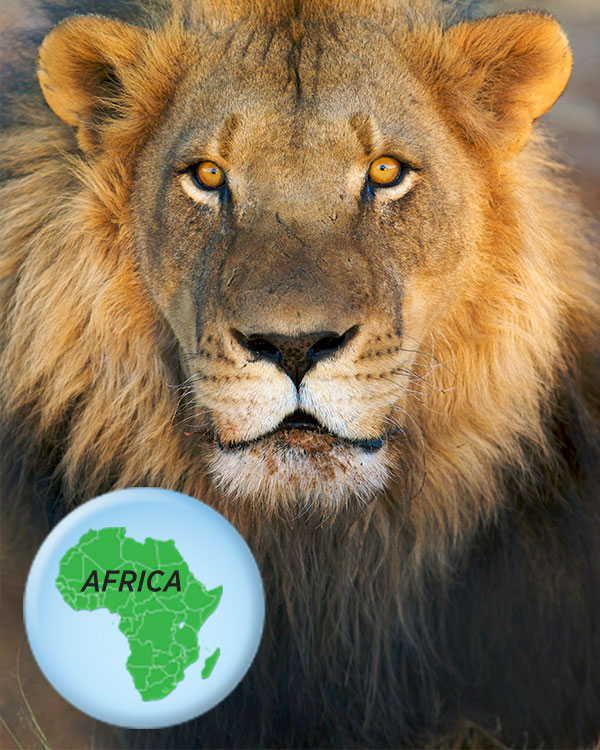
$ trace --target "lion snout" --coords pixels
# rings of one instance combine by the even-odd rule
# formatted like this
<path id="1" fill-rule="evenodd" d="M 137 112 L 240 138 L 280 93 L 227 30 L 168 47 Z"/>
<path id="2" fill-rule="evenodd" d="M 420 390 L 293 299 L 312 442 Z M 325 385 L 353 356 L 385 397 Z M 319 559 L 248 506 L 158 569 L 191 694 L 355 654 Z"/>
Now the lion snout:
<path id="1" fill-rule="evenodd" d="M 298 389 L 307 372 L 317 363 L 327 358 L 340 353 L 357 333 L 359 326 L 355 325 L 342 333 L 328 331 L 312 332 L 303 332 L 294 336 L 278 333 L 261 333 L 245 334 L 232 328 L 232 335 L 242 348 L 251 354 L 254 360 L 260 359 L 272 362 L 284 371 Z"/>

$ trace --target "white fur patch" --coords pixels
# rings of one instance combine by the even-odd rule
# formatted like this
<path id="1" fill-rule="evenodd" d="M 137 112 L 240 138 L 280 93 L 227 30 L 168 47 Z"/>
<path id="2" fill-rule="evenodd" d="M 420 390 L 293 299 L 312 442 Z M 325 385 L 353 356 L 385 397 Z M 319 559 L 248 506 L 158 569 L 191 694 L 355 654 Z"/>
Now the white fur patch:
<path id="1" fill-rule="evenodd" d="M 242 449 L 229 451 L 214 448 L 209 464 L 211 472 L 219 489 L 234 500 L 250 500 L 262 505 L 278 507 L 297 508 L 299 513 L 316 510 L 333 512 L 350 503 L 369 502 L 376 493 L 384 488 L 389 479 L 388 452 L 386 445 L 373 454 L 356 447 L 339 444 L 328 452 L 317 455 L 306 455 L 302 448 L 294 447 L 283 450 L 278 439 L 266 438 Z"/>
<path id="2" fill-rule="evenodd" d="M 197 186 L 189 173 L 184 173 L 180 179 L 181 186 L 186 195 L 198 203 L 202 203 L 218 209 L 220 204 L 219 194 L 219 190 L 204 190 Z"/>

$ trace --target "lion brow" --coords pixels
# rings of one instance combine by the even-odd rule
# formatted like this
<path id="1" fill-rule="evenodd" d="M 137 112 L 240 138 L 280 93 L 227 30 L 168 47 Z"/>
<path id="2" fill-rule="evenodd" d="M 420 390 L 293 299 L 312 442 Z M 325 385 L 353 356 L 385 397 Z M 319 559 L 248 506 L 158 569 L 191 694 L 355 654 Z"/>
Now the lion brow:
<path id="1" fill-rule="evenodd" d="M 355 132 L 360 145 L 363 149 L 366 156 L 369 157 L 373 154 L 375 140 L 373 127 L 371 118 L 368 114 L 360 113 L 355 113 L 350 116 L 349 121 L 350 126 Z"/>
<path id="2" fill-rule="evenodd" d="M 235 113 L 231 113 L 225 119 L 217 135 L 217 147 L 220 158 L 224 160 L 228 160 L 232 149 L 234 135 L 238 128 L 240 123 L 240 116 Z"/>

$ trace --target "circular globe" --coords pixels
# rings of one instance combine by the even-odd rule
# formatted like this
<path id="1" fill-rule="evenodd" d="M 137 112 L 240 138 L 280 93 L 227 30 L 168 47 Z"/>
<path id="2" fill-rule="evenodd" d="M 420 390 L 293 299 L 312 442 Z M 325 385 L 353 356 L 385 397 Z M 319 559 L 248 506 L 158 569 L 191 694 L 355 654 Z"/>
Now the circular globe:
<path id="1" fill-rule="evenodd" d="M 38 665 L 55 689 L 76 708 L 108 724 L 132 728 L 154 728 L 185 722 L 213 708 L 230 693 L 246 673 L 258 648 L 264 623 L 264 594 L 259 569 L 245 541 L 228 521 L 201 501 L 171 491 L 153 488 L 134 488 L 116 491 L 90 500 L 63 519 L 46 538 L 32 564 L 25 591 L 24 616 L 29 641 Z"/>

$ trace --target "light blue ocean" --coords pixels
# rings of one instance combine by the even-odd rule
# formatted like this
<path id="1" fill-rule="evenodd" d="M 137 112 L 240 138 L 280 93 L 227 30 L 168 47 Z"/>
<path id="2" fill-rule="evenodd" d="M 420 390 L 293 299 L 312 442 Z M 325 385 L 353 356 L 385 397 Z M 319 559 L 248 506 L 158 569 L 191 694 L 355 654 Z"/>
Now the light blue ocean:
<path id="1" fill-rule="evenodd" d="M 68 515 L 47 537 L 33 562 L 25 593 L 24 610 L 27 633 L 35 657 L 43 673 L 59 693 L 80 710 L 107 723 L 133 728 L 152 728 L 180 723 L 208 711 L 229 694 L 245 674 L 253 659 L 261 638 L 264 620 L 264 595 L 260 573 L 248 546 L 231 524 L 207 505 L 187 496 L 161 489 L 132 488 L 111 493 L 91 500 Z M 172 693 L 160 700 L 143 702 L 125 665 L 130 652 L 126 638 L 118 629 L 119 617 L 105 610 L 75 611 L 66 604 L 55 585 L 61 558 L 90 529 L 100 529 L 106 527 L 125 527 L 126 535 L 142 542 L 148 537 L 160 540 L 172 539 L 194 576 L 209 589 L 224 586 L 219 606 L 199 630 L 200 659 L 185 670 L 185 676 Z M 218 646 L 221 654 L 209 679 L 200 678 L 204 661 Z"/>

